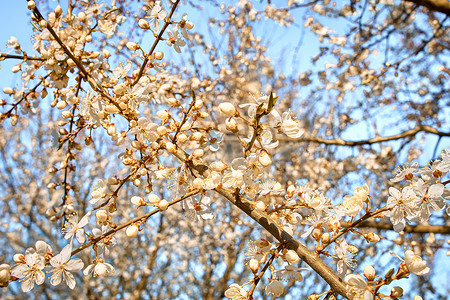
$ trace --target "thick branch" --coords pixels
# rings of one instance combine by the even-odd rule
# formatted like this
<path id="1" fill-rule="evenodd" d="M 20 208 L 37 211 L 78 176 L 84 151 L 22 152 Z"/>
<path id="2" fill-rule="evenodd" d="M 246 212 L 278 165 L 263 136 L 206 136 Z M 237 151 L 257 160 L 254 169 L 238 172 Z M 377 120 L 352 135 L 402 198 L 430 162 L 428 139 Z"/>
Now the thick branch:
<path id="1" fill-rule="evenodd" d="M 445 234 L 450 235 L 450 226 L 440 225 L 415 225 L 415 226 L 407 224 L 403 231 L 406 233 L 430 233 Z M 358 229 L 363 227 L 380 229 L 387 230 L 394 230 L 392 224 L 388 223 L 381 222 L 377 222 L 373 220 L 369 220 L 365 221 L 360 223 L 362 224 L 357 225 Z"/>
<path id="2" fill-rule="evenodd" d="M 240 196 L 238 197 L 231 193 L 221 188 L 215 190 L 240 209 L 268 231 L 275 238 L 280 242 L 287 244 L 289 249 L 295 250 L 301 259 L 306 263 L 324 279 L 330 286 L 333 291 L 345 297 L 346 297 L 346 285 L 332 269 L 320 259 L 319 255 L 310 251 L 302 244 L 295 239 L 280 227 L 277 223 L 272 220 L 265 214 L 259 211 L 252 209 L 247 201 L 242 201 Z"/>
<path id="3" fill-rule="evenodd" d="M 379 136 L 371 139 L 366 140 L 354 141 L 347 141 L 340 138 L 332 139 L 325 139 L 317 137 L 309 137 L 307 136 L 296 139 L 289 139 L 290 141 L 305 142 L 312 142 L 329 145 L 350 146 L 352 147 L 362 145 L 369 145 L 382 142 L 401 139 L 403 138 L 415 136 L 417 133 L 422 132 L 431 133 L 439 136 L 443 136 L 450 137 L 450 132 L 442 132 L 430 126 L 424 125 L 419 125 L 412 129 L 408 130 L 396 135 L 389 136 L 383 137 Z M 285 140 L 282 138 L 278 140 Z"/>
<path id="4" fill-rule="evenodd" d="M 406 1 L 415 3 L 419 5 L 427 7 L 429 10 L 441 12 L 446 14 L 450 16 L 450 1 L 448 0 L 406 0 Z"/>
<path id="5" fill-rule="evenodd" d="M 322 261 L 317 253 L 312 252 L 285 231 L 275 222 L 262 212 L 252 209 L 249 203 L 239 194 L 236 195 L 222 188 L 216 188 L 215 191 L 226 198 L 229 201 L 240 209 L 268 231 L 275 238 L 281 243 L 286 244 L 288 248 L 296 251 L 300 258 L 322 277 L 330 286 L 333 291 L 345 297 L 346 297 L 346 285 L 332 269 Z M 180 148 L 177 147 L 175 152 L 171 153 L 183 162 L 187 164 L 188 167 L 196 171 L 199 176 L 206 177 L 209 175 L 210 171 L 207 165 L 200 160 L 192 158 Z M 167 140 L 162 138 L 157 141 L 160 145 L 160 147 L 166 149 Z"/>

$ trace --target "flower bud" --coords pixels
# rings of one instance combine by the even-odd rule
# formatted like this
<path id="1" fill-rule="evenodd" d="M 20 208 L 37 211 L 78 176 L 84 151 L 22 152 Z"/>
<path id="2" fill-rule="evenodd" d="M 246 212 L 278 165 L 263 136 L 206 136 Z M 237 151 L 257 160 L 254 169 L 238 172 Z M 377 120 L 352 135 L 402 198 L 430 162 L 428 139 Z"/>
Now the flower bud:
<path id="1" fill-rule="evenodd" d="M 262 150 L 260 153 L 259 157 L 258 159 L 262 166 L 266 167 L 272 164 L 272 160 L 270 156 L 266 151 Z"/>
<path id="2" fill-rule="evenodd" d="M 327 232 L 325 233 L 321 236 L 321 240 L 323 244 L 328 244 L 330 240 L 330 234 Z"/>
<path id="3" fill-rule="evenodd" d="M 160 201 L 157 206 L 158 206 L 158 208 L 162 211 L 166 210 L 168 208 L 169 204 L 170 203 L 166 200 L 164 199 Z"/>
<path id="4" fill-rule="evenodd" d="M 96 216 L 98 223 L 104 223 L 108 218 L 108 214 L 106 210 L 100 210 L 96 212 Z"/>
<path id="5" fill-rule="evenodd" d="M 159 126 L 156 130 L 160 136 L 161 136 L 165 135 L 168 131 L 168 129 L 164 126 Z"/>
<path id="6" fill-rule="evenodd" d="M 161 201 L 160 197 L 154 194 L 150 194 L 149 196 L 148 194 L 148 200 L 152 205 L 156 205 Z"/>
<path id="7" fill-rule="evenodd" d="M 196 110 L 198 110 L 203 107 L 203 101 L 201 100 L 196 100 L 194 104 L 194 107 L 192 107 Z"/>
<path id="8" fill-rule="evenodd" d="M 252 258 L 249 262 L 249 267 L 254 274 L 258 271 L 259 267 L 259 263 L 256 259 Z"/>
<path id="9" fill-rule="evenodd" d="M 138 232 L 139 229 L 137 225 L 133 225 L 129 226 L 126 230 L 126 235 L 131 238 L 133 238 L 137 236 Z"/>
<path id="10" fill-rule="evenodd" d="M 232 103 L 226 102 L 219 104 L 219 108 L 220 112 L 226 116 L 230 117 L 235 115 L 236 111 L 236 110 L 235 106 Z"/>
<path id="11" fill-rule="evenodd" d="M 130 202 L 138 207 L 146 205 L 146 203 L 142 197 L 134 196 L 133 196 L 130 201 L 132 201 Z"/>
<path id="12" fill-rule="evenodd" d="M 4 284 L 8 282 L 10 278 L 10 266 L 7 264 L 1 264 L 0 267 L 0 283 Z"/>
<path id="13" fill-rule="evenodd" d="M 312 233 L 312 237 L 317 241 L 319 241 L 320 240 L 322 235 L 322 231 L 319 229 L 315 228 Z"/>
<path id="14" fill-rule="evenodd" d="M 177 137 L 177 141 L 180 143 L 184 143 L 186 142 L 188 138 L 186 134 L 182 133 L 180 133 Z"/>
<path id="15" fill-rule="evenodd" d="M 166 148 L 168 152 L 172 153 L 176 153 L 176 148 L 174 144 L 170 142 L 167 142 L 166 144 Z"/>
<path id="16" fill-rule="evenodd" d="M 3 87 L 3 92 L 6 94 L 10 94 L 8 95 L 14 94 L 14 90 L 10 87 L 5 87 L 4 89 Z"/>
<path id="17" fill-rule="evenodd" d="M 261 211 L 265 211 L 266 207 L 266 204 L 262 201 L 258 201 L 257 203 L 256 201 L 255 208 L 256 210 Z"/>
<path id="18" fill-rule="evenodd" d="M 13 73 L 16 73 L 20 71 L 21 69 L 21 65 L 19 64 L 15 65 L 14 65 L 11 70 Z"/>
<path id="19" fill-rule="evenodd" d="M 28 9 L 33 10 L 36 6 L 36 5 L 35 1 L 32 0 L 27 2 L 28 8 Z"/>
<path id="20" fill-rule="evenodd" d="M 167 104 L 174 107 L 179 105 L 179 103 L 177 99 L 175 98 L 169 98 L 165 101 L 167 101 Z"/>
<path id="21" fill-rule="evenodd" d="M 168 112 L 165 110 L 161 110 L 157 112 L 156 115 L 161 119 L 163 123 L 167 122 L 167 120 L 168 120 L 170 116 Z"/>
<path id="22" fill-rule="evenodd" d="M 160 51 L 158 51 L 154 53 L 154 57 L 156 60 L 160 60 L 163 59 L 164 55 L 164 53 Z"/>
<path id="23" fill-rule="evenodd" d="M 184 26 L 185 28 L 189 30 L 193 28 L 194 26 L 192 22 L 188 21 L 187 20 Z"/>
<path id="24" fill-rule="evenodd" d="M 203 137 L 203 134 L 202 133 L 197 131 L 198 132 L 194 132 L 191 137 L 191 140 L 198 141 Z"/>
<path id="25" fill-rule="evenodd" d="M 225 123 L 226 127 L 226 129 L 232 132 L 236 132 L 238 131 L 237 124 L 236 120 L 233 118 L 228 118 L 230 119 L 226 119 Z"/>
<path id="26" fill-rule="evenodd" d="M 195 179 L 194 179 L 193 183 L 193 187 L 196 189 L 202 189 L 203 187 L 204 182 L 201 178 L 197 178 Z"/>
<path id="27" fill-rule="evenodd" d="M 371 265 L 367 265 L 364 270 L 364 275 L 369 281 L 373 281 L 375 277 L 375 270 Z"/>
<path id="28" fill-rule="evenodd" d="M 220 172 L 224 171 L 227 167 L 227 165 L 221 161 L 214 161 L 210 166 L 213 171 Z"/>
<path id="29" fill-rule="evenodd" d="M 108 184 L 113 185 L 117 185 L 118 183 L 118 179 L 115 177 L 109 177 L 107 181 L 108 181 Z"/>
<path id="30" fill-rule="evenodd" d="M 140 19 L 138 23 L 139 27 L 141 27 L 143 29 L 150 29 L 150 26 L 148 21 L 144 19 Z"/>
<path id="31" fill-rule="evenodd" d="M 139 49 L 140 48 L 138 44 L 134 42 L 127 42 L 126 47 L 130 50 L 135 51 Z"/>
<path id="32" fill-rule="evenodd" d="M 197 158 L 201 158 L 203 156 L 204 152 L 202 149 L 195 149 L 192 154 L 193 157 Z"/>
<path id="33" fill-rule="evenodd" d="M 293 264 L 297 263 L 300 259 L 297 253 L 293 250 L 288 250 L 285 255 L 285 257 L 286 261 L 292 264 Z"/>

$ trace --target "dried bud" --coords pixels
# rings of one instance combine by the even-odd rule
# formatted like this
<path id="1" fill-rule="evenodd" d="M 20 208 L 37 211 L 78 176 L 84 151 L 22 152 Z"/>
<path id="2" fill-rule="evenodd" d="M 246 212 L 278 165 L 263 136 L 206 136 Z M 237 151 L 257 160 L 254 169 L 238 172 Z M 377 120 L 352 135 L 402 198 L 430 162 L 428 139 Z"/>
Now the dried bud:
<path id="1" fill-rule="evenodd" d="M 365 239 L 369 242 L 376 243 L 379 241 L 380 241 L 380 237 L 376 234 L 372 232 L 368 232 L 370 233 L 364 234 Z"/>
<path id="2" fill-rule="evenodd" d="M 396 298 L 404 296 L 403 295 L 403 289 L 401 287 L 397 286 L 396 286 L 392 288 L 391 291 L 390 297 L 392 298 Z"/>
<path id="3" fill-rule="evenodd" d="M 269 241 L 268 241 L 264 239 L 259 239 L 254 242 L 255 246 L 260 247 L 258 248 L 263 248 L 268 246 L 270 245 Z"/>
<path id="4" fill-rule="evenodd" d="M 352 245 L 348 245 L 347 250 L 351 253 L 357 253 L 359 250 L 356 246 Z"/>

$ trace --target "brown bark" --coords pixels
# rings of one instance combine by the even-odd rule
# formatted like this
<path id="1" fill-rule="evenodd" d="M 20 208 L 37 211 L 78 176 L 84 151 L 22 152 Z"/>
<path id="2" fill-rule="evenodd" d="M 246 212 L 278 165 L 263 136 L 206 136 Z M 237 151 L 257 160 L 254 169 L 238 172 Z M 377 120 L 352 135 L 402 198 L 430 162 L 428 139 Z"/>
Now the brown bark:
<path id="1" fill-rule="evenodd" d="M 448 16 L 450 15 L 450 1 L 448 0 L 406 0 L 406 1 L 415 3 L 422 6 L 427 7 L 429 10 L 434 11 L 442 12 Z"/>

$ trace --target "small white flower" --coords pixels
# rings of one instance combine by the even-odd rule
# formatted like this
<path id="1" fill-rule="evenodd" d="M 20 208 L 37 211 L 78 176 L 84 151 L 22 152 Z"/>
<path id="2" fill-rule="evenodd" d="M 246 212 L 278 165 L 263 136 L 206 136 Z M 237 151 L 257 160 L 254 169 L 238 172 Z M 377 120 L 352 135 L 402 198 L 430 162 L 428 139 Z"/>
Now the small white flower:
<path id="1" fill-rule="evenodd" d="M 161 8 L 161 1 L 156 1 L 156 2 L 151 11 L 150 16 L 150 20 L 151 18 L 150 24 L 153 24 L 155 33 L 156 32 L 158 32 L 160 28 L 160 21 L 158 20 L 165 20 L 163 19 L 167 16 L 167 12 Z"/>
<path id="2" fill-rule="evenodd" d="M 348 252 L 348 245 L 345 240 L 346 239 L 342 239 L 339 245 L 335 245 L 334 248 L 337 258 L 339 259 L 337 265 L 337 270 L 339 275 L 341 276 L 345 275 L 346 272 L 348 267 L 352 269 L 354 269 L 356 260 L 353 258 L 356 254 Z"/>
<path id="3" fill-rule="evenodd" d="M 442 161 L 440 162 L 436 168 L 440 171 L 442 172 L 446 172 L 450 171 L 450 149 L 443 149 L 441 153 Z"/>
<path id="4" fill-rule="evenodd" d="M 84 243 L 86 239 L 84 234 L 84 230 L 83 228 L 89 221 L 89 220 L 91 212 L 90 210 L 78 223 L 78 216 L 76 213 L 68 217 L 68 221 L 64 226 L 63 228 L 64 238 L 68 240 L 73 238 L 74 235 L 80 243 Z"/>
<path id="5" fill-rule="evenodd" d="M 419 166 L 417 162 L 413 162 L 412 164 L 406 164 L 402 166 L 398 167 L 397 172 L 394 177 L 390 181 L 394 183 L 397 182 L 404 180 L 408 180 L 409 181 L 413 180 L 413 175 L 417 174 L 422 172 L 424 170 L 418 168 Z"/>
<path id="6" fill-rule="evenodd" d="M 403 188 L 401 192 L 395 188 L 391 187 L 390 186 L 389 191 L 390 195 L 387 202 L 387 207 L 392 209 L 389 213 L 390 219 L 393 225 L 396 232 L 399 232 L 403 230 L 406 224 L 404 217 L 408 218 L 410 220 L 416 217 L 418 213 L 418 203 L 416 194 L 411 186 L 406 186 L 408 187 Z"/>
<path id="7" fill-rule="evenodd" d="M 369 195 L 369 188 L 366 183 L 365 185 L 361 187 L 357 187 L 354 191 L 354 193 L 351 197 L 347 195 L 343 197 L 343 204 L 347 211 L 347 215 L 354 217 L 356 216 L 361 209 L 363 209 L 364 203 L 367 199 Z"/>
<path id="8" fill-rule="evenodd" d="M 100 255 L 104 255 L 108 256 L 110 252 L 108 248 L 115 246 L 117 242 L 115 237 L 111 235 L 108 235 L 103 238 L 97 242 L 97 253 L 100 257 Z M 96 228 L 92 228 L 92 232 L 95 238 L 96 238 L 112 230 L 112 228 L 107 225 L 103 226 L 102 225 L 102 229 Z"/>
<path id="9" fill-rule="evenodd" d="M 420 221 L 424 222 L 428 220 L 431 214 L 431 210 L 438 211 L 442 210 L 445 206 L 445 201 L 441 197 L 444 191 L 444 185 L 440 183 L 437 183 L 430 186 L 426 185 L 422 179 L 418 179 L 413 185 L 413 189 L 419 198 L 420 206 L 420 210 L 419 214 L 420 218 Z"/>
<path id="10" fill-rule="evenodd" d="M 410 272 L 411 272 L 417 275 L 424 275 L 430 272 L 430 268 L 426 266 L 426 261 L 422 260 L 422 258 L 414 254 L 415 253 L 411 250 L 407 250 L 405 253 L 405 258 L 404 260 L 406 265 Z"/>
<path id="11" fill-rule="evenodd" d="M 45 258 L 36 252 L 36 250 L 32 248 L 28 248 L 25 253 L 24 258 L 24 262 L 19 264 L 12 269 L 11 276 L 19 278 L 23 278 L 21 288 L 23 292 L 28 292 L 33 288 L 35 284 L 39 285 L 43 284 L 45 278 L 45 274 L 42 270 L 45 266 Z"/>
<path id="12" fill-rule="evenodd" d="M 178 32 L 174 29 L 172 31 L 168 30 L 167 31 L 167 35 L 168 33 L 169 37 L 166 41 L 167 45 L 169 46 L 173 46 L 176 51 L 176 52 L 181 53 L 180 47 L 182 47 L 186 45 L 186 42 L 178 36 Z"/>
<path id="13" fill-rule="evenodd" d="M 347 285 L 347 294 L 351 300 L 372 300 L 374 299 L 373 295 L 368 289 L 367 283 L 362 276 L 358 274 L 359 275 L 350 274 L 345 277 L 344 281 Z"/>
<path id="14" fill-rule="evenodd" d="M 110 264 L 104 262 L 102 258 L 98 258 L 94 263 L 88 266 L 83 272 L 84 275 L 92 277 L 103 276 L 109 273 L 114 273 L 115 271 L 114 267 Z"/>
<path id="15" fill-rule="evenodd" d="M 182 207 L 185 211 L 186 209 L 186 213 L 191 219 L 195 219 L 199 221 L 202 219 L 205 220 L 213 219 L 214 215 L 210 207 L 210 202 L 211 202 L 210 198 L 205 196 L 205 197 L 201 198 L 201 200 L 197 200 L 197 198 L 193 197 L 186 199 L 182 202 Z"/>
<path id="16" fill-rule="evenodd" d="M 52 270 L 53 273 L 51 277 L 51 285 L 58 285 L 63 277 L 70 289 L 74 289 L 76 282 L 74 276 L 69 272 L 74 272 L 79 271 L 83 268 L 84 264 L 81 259 L 73 259 L 69 260 L 71 256 L 72 244 L 67 244 L 59 254 L 50 259 L 50 264 L 54 267 Z"/>

